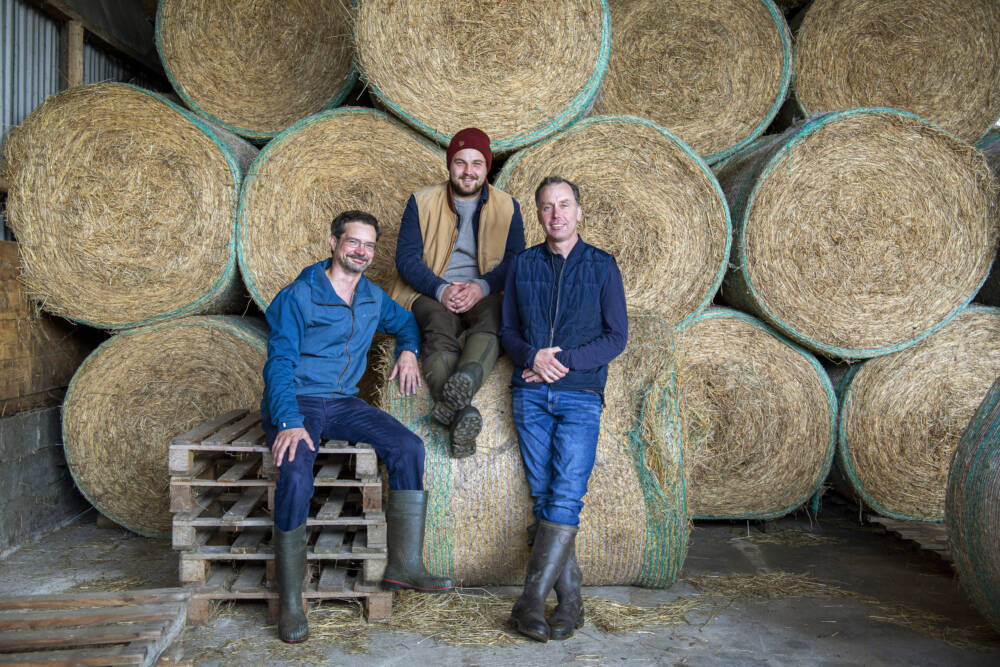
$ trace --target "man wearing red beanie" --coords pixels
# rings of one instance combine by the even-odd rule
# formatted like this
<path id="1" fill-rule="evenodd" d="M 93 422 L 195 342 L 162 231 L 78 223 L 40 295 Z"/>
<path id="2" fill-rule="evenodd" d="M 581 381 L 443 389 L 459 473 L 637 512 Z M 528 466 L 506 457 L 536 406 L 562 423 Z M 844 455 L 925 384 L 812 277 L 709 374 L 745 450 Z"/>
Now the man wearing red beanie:
<path id="1" fill-rule="evenodd" d="M 389 294 L 404 307 L 411 309 L 421 330 L 423 371 L 434 402 L 431 413 L 437 421 L 450 427 L 452 457 L 472 456 L 483 419 L 471 400 L 490 373 L 499 353 L 498 334 L 501 317 L 502 292 L 511 259 L 525 247 L 522 216 L 517 200 L 485 182 L 493 162 L 489 136 L 479 128 L 465 128 L 454 135 L 446 151 L 449 180 L 417 191 L 409 198 L 399 230 L 395 262 L 398 274 Z M 464 345 L 459 339 L 464 332 Z"/>

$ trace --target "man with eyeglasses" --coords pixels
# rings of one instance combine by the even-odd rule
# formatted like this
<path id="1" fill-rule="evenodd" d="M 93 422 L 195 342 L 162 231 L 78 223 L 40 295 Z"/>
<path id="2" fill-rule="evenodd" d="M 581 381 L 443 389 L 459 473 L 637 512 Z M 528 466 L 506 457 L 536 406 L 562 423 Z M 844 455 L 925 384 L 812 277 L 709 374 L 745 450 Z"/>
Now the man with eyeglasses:
<path id="1" fill-rule="evenodd" d="M 518 201 L 485 182 L 493 161 L 489 136 L 477 128 L 465 128 L 454 135 L 445 153 L 450 180 L 418 191 L 410 197 L 401 221 L 395 260 L 398 276 L 390 290 L 391 296 L 414 313 L 422 334 L 423 370 L 433 401 L 431 416 L 449 428 L 453 458 L 472 456 L 483 419 L 471 401 L 491 372 L 499 353 L 497 334 L 500 326 L 501 294 L 511 259 L 524 248 L 523 224 Z"/>
<path id="2" fill-rule="evenodd" d="M 367 355 L 375 331 L 395 335 L 397 359 L 390 376 L 405 395 L 414 394 L 422 384 L 418 363 L 419 331 L 413 316 L 362 275 L 373 259 L 381 229 L 375 217 L 362 211 L 346 211 L 333 219 L 329 243 L 333 257 L 305 268 L 295 280 L 279 292 L 265 313 L 269 325 L 268 358 L 263 371 L 265 387 L 261 408 L 266 441 L 281 472 L 274 497 L 274 551 L 279 598 L 279 637 L 290 644 L 305 641 L 309 631 L 300 593 L 306 568 L 307 519 L 313 490 L 313 467 L 320 439 L 337 439 L 370 443 L 388 470 L 389 494 L 387 521 L 388 558 L 383 582 L 390 587 L 436 592 L 453 589 L 452 581 L 428 574 L 422 559 L 426 494 L 423 490 L 424 448 L 422 440 L 390 415 L 358 398 L 358 382 L 366 369 Z"/>

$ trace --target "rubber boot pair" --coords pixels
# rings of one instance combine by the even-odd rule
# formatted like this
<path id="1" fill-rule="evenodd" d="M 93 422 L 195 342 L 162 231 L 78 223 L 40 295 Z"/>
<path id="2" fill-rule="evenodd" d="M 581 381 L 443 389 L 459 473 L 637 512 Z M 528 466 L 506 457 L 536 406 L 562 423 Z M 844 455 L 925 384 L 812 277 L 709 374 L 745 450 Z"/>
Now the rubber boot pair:
<path id="1" fill-rule="evenodd" d="M 455 588 L 451 579 L 434 576 L 427 571 L 423 564 L 423 551 L 427 495 L 426 491 L 412 490 L 390 490 L 386 514 L 388 551 L 387 564 L 383 578 L 384 584 L 390 589 L 408 589 L 436 593 L 449 591 Z"/>
<path id="2" fill-rule="evenodd" d="M 308 637 L 308 623 L 303 607 L 302 589 L 306 568 L 306 523 L 290 531 L 282 531 L 275 526 L 274 531 L 274 551 L 279 602 L 279 615 L 278 628 L 279 638 L 286 643 L 303 643 Z"/>
<path id="3" fill-rule="evenodd" d="M 576 557 L 575 540 L 563 569 L 553 586 L 557 596 L 558 603 L 553 613 L 547 620 L 549 627 L 549 638 L 555 640 L 564 640 L 572 637 L 575 630 L 581 628 L 584 624 L 584 605 L 581 594 L 582 572 Z M 528 527 L 528 545 L 532 547 L 538 524 L 536 523 Z"/>
<path id="4" fill-rule="evenodd" d="M 545 600 L 565 568 L 570 555 L 573 551 L 577 527 L 541 520 L 535 534 L 522 594 L 514 604 L 509 621 L 517 631 L 540 642 L 547 642 L 551 635 L 551 627 L 545 616 Z"/>
<path id="5" fill-rule="evenodd" d="M 432 416 L 441 423 L 450 426 L 451 453 L 453 458 L 464 458 L 474 454 L 478 435 L 482 427 L 482 416 L 471 403 L 474 396 L 490 373 L 499 355 L 499 344 L 496 334 L 480 332 L 468 335 L 461 356 L 457 358 L 453 353 L 436 353 L 429 355 L 425 365 L 425 373 L 434 403 L 432 407 Z"/>

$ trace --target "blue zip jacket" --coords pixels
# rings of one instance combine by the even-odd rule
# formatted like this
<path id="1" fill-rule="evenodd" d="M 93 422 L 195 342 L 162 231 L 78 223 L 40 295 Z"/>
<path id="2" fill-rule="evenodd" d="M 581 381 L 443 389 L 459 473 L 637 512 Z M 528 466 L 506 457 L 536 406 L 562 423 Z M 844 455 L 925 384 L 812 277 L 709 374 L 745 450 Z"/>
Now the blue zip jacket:
<path id="1" fill-rule="evenodd" d="M 375 331 L 396 335 L 396 354 L 408 349 L 419 355 L 419 331 L 414 316 L 395 302 L 379 287 L 362 276 L 357 284 L 352 304 L 346 304 L 336 293 L 325 273 L 333 259 L 327 259 L 304 269 L 294 281 L 279 292 L 265 312 L 270 331 L 268 339 L 268 358 L 263 370 L 265 388 L 261 405 L 262 416 L 280 429 L 303 427 L 304 421 L 295 398 L 299 395 L 346 397 L 357 395 L 359 381 L 365 371 L 368 351 Z"/>
<path id="2" fill-rule="evenodd" d="M 562 379 L 548 385 L 553 389 L 590 391 L 603 395 L 607 374 L 607 365 L 625 349 L 628 333 L 627 311 L 621 275 L 613 256 L 578 239 L 567 258 L 552 252 L 545 242 L 527 249 L 515 257 L 508 273 L 503 302 L 503 322 L 499 334 L 505 350 L 514 362 L 515 367 L 511 384 L 515 387 L 541 388 L 542 383 L 529 383 L 521 378 L 522 370 L 533 366 L 535 356 L 540 348 L 558 346 L 563 349 L 555 357 L 570 370 Z"/>

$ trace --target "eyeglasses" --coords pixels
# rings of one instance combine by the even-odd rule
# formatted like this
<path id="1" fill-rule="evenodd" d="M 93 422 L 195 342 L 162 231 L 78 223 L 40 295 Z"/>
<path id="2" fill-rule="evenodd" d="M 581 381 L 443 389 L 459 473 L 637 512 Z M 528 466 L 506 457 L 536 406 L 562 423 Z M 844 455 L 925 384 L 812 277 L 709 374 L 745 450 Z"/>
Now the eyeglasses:
<path id="1" fill-rule="evenodd" d="M 355 250 L 362 246 L 367 252 L 374 252 L 376 248 L 376 243 L 372 242 L 362 242 L 361 240 L 351 237 L 347 237 L 341 241 L 348 250 Z"/>

